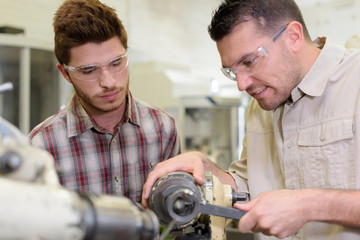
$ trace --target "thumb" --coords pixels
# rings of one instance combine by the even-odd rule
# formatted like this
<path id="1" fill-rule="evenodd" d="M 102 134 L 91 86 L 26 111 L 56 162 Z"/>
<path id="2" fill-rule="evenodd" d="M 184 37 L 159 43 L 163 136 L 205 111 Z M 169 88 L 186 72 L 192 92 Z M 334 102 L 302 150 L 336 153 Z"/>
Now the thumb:
<path id="1" fill-rule="evenodd" d="M 149 180 L 144 184 L 143 189 L 142 198 L 144 199 L 148 199 L 151 191 L 152 183 L 153 185 L 152 181 Z"/>
<path id="2" fill-rule="evenodd" d="M 205 178 L 204 167 L 202 163 L 200 162 L 196 162 L 193 166 L 193 170 L 192 168 L 190 172 L 195 180 L 199 185 L 203 185 L 205 182 Z"/>
<path id="3" fill-rule="evenodd" d="M 253 201 L 248 201 L 250 202 L 242 203 L 235 203 L 234 206 L 236 208 L 243 211 L 247 212 L 251 209 L 254 204 Z"/>
<path id="4" fill-rule="evenodd" d="M 203 185 L 205 183 L 204 174 L 203 172 L 199 173 L 198 172 L 194 172 L 193 175 L 193 176 L 195 180 L 199 185 Z"/>
<path id="5" fill-rule="evenodd" d="M 142 194 L 142 198 L 141 202 L 144 208 L 148 209 L 149 207 L 148 201 L 149 195 L 149 190 L 148 192 L 147 188 L 144 188 L 147 186 L 144 186 L 143 192 Z"/>

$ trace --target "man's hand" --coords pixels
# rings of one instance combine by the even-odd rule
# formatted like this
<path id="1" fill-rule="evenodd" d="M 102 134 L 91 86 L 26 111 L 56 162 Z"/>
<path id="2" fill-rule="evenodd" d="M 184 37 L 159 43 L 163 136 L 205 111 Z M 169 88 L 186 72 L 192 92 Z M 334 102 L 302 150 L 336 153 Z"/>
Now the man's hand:
<path id="1" fill-rule="evenodd" d="M 244 233 L 249 231 L 260 232 L 266 235 L 275 236 L 279 238 L 285 238 L 295 233 L 309 220 L 308 212 L 311 211 L 309 205 L 307 190 L 279 190 L 277 191 L 271 191 L 262 193 L 258 196 L 249 202 L 244 204 L 235 204 L 234 207 L 247 212 L 241 219 L 239 223 L 239 230 Z"/>
<path id="2" fill-rule="evenodd" d="M 211 161 L 206 158 L 206 156 L 199 152 L 187 152 L 162 162 L 158 163 L 154 169 L 150 173 L 143 187 L 142 200 L 142 205 L 148 209 L 148 199 L 153 185 L 158 179 L 167 174 L 172 172 L 179 171 L 187 172 L 192 174 L 196 182 L 201 185 L 204 183 L 204 175 L 205 169 L 204 162 Z"/>

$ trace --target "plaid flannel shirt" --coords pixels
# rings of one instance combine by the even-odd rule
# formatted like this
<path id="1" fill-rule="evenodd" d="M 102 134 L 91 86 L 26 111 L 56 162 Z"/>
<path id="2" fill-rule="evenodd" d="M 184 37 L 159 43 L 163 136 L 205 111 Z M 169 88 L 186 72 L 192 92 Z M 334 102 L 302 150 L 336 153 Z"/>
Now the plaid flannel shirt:
<path id="1" fill-rule="evenodd" d="M 148 174 L 157 163 L 180 154 L 180 142 L 174 119 L 161 109 L 152 107 L 132 97 L 130 91 L 127 98 L 126 118 L 114 134 L 102 129 L 94 123 L 82 106 L 75 94 L 69 105 L 44 121 L 32 130 L 29 136 L 32 144 L 46 150 L 52 155 L 59 170 L 58 174 L 60 182 L 65 188 L 81 192 L 88 192 L 102 194 L 109 194 L 127 197 L 138 202 L 141 201 L 142 188 Z"/>

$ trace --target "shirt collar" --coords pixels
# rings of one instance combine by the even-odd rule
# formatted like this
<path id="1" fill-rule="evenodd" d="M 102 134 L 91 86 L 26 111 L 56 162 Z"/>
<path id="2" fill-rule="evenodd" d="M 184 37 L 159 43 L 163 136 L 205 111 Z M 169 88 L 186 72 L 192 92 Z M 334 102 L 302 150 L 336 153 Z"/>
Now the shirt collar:
<path id="1" fill-rule="evenodd" d="M 291 100 L 289 101 L 295 102 L 299 100 L 303 95 L 316 96 L 321 96 L 325 89 L 328 79 L 328 78 L 332 71 L 342 60 L 345 54 L 345 48 L 340 48 L 332 43 L 325 37 L 318 37 L 314 42 L 318 48 L 322 49 L 318 57 L 309 71 L 298 85 L 291 93 Z"/>
<path id="2" fill-rule="evenodd" d="M 67 107 L 67 133 L 68 137 L 71 137 L 76 136 L 80 134 L 93 127 L 93 124 L 90 118 L 85 110 L 82 106 L 79 100 L 77 95 L 75 93 L 71 101 Z"/>
<path id="3" fill-rule="evenodd" d="M 88 130 L 93 128 L 100 132 L 103 132 L 100 127 L 96 125 L 96 124 L 88 114 L 83 107 L 80 102 L 77 95 L 75 93 L 71 101 L 67 107 L 68 108 L 67 113 L 67 134 L 69 138 L 75 136 L 79 135 L 83 133 Z M 125 115 L 120 125 L 124 125 L 128 122 L 132 124 L 140 126 L 140 121 L 138 109 L 133 97 L 129 90 L 127 97 L 127 103 L 125 111 Z"/>
<path id="4" fill-rule="evenodd" d="M 127 106 L 125 111 L 125 115 L 123 119 L 122 125 L 128 122 L 132 124 L 140 126 L 140 119 L 139 110 L 137 106 L 136 102 L 130 91 L 129 90 L 127 97 Z"/>

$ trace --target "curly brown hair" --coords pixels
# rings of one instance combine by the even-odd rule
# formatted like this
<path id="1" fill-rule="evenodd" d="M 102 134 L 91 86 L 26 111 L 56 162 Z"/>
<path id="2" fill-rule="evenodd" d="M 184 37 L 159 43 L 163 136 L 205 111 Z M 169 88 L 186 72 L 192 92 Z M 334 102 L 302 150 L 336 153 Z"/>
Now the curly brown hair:
<path id="1" fill-rule="evenodd" d="M 89 42 L 98 43 L 108 40 L 116 36 L 119 38 L 124 48 L 128 49 L 127 40 L 127 33 L 121 21 L 118 17 L 114 9 L 104 4 L 97 0 L 66 0 L 58 9 L 55 14 L 53 23 L 55 36 L 54 38 L 55 46 L 55 54 L 60 64 L 68 64 L 70 61 L 70 49 L 87 43 Z"/>

